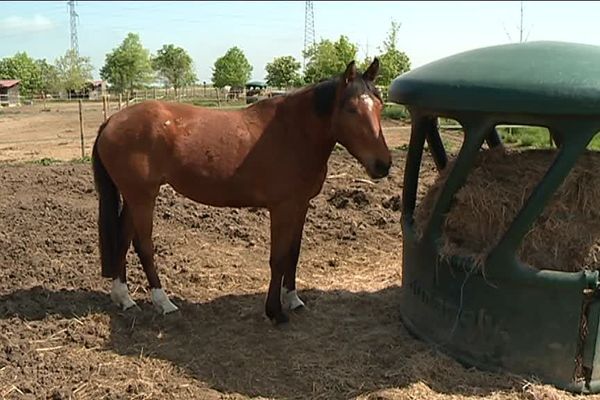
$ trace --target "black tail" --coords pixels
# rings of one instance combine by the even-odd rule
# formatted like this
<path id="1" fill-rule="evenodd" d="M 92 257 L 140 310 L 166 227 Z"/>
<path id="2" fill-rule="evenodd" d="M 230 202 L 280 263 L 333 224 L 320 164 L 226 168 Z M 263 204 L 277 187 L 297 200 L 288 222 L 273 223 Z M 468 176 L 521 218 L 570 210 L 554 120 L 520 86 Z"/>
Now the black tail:
<path id="1" fill-rule="evenodd" d="M 100 136 L 108 121 L 106 121 L 100 126 L 92 152 L 92 161 L 95 185 L 99 198 L 99 213 L 98 217 L 99 237 L 99 247 L 101 258 L 102 272 L 101 277 L 113 277 L 114 269 L 116 265 L 116 258 L 119 229 L 120 194 L 116 186 L 106 170 L 100 158 L 97 150 L 97 146 Z"/>

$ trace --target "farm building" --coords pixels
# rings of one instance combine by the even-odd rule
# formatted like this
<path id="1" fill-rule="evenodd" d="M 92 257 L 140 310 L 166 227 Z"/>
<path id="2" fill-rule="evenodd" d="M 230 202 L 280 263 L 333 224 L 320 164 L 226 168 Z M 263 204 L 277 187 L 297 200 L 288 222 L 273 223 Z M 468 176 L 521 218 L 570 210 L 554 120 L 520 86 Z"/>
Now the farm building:
<path id="1" fill-rule="evenodd" d="M 0 106 L 15 106 L 19 104 L 19 100 L 20 80 L 0 80 Z"/>
<path id="2" fill-rule="evenodd" d="M 72 98 L 79 98 L 93 100 L 97 100 L 101 99 L 103 93 L 106 93 L 106 82 L 102 80 L 88 81 L 82 91 L 77 91 L 71 90 L 67 97 Z"/>

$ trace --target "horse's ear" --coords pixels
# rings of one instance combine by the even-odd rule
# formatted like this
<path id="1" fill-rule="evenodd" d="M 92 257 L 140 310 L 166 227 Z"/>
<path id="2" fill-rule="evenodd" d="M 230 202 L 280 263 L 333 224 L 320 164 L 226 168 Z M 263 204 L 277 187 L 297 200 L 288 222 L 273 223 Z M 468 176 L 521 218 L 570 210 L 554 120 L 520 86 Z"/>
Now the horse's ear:
<path id="1" fill-rule="evenodd" d="M 353 80 L 355 79 L 357 73 L 355 61 L 353 60 L 348 64 L 343 76 L 344 76 L 344 82 L 347 84 Z"/>
<path id="2" fill-rule="evenodd" d="M 379 60 L 376 56 L 371 64 L 363 74 L 363 78 L 366 80 L 370 81 L 374 81 L 377 76 L 379 69 L 380 64 Z"/>

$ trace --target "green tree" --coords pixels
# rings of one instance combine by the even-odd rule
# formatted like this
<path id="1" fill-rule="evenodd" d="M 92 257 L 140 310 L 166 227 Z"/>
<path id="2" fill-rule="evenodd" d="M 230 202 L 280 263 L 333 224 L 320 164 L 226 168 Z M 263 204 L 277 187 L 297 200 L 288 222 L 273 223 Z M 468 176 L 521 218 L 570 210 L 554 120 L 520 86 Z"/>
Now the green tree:
<path id="1" fill-rule="evenodd" d="M 275 57 L 272 62 L 268 63 L 266 66 L 267 75 L 266 79 L 268 84 L 277 87 L 286 87 L 297 86 L 301 81 L 301 77 L 299 72 L 301 65 L 294 57 L 290 56 Z"/>
<path id="2" fill-rule="evenodd" d="M 59 73 L 57 67 L 49 63 L 44 59 L 39 59 L 35 61 L 40 75 L 40 81 L 38 86 L 35 90 L 43 96 L 52 92 L 57 92 L 60 90 Z"/>
<path id="3" fill-rule="evenodd" d="M 190 55 L 181 47 L 176 47 L 172 44 L 168 44 L 158 50 L 156 55 L 152 60 L 152 65 L 154 69 L 159 75 L 163 79 L 175 89 L 175 94 L 177 94 L 179 88 L 192 84 L 198 80 L 193 70 L 193 61 Z"/>
<path id="4" fill-rule="evenodd" d="M 21 95 L 28 96 L 38 93 L 41 85 L 41 77 L 39 67 L 34 59 L 28 56 L 26 52 L 17 52 L 14 56 L 4 58 L 0 60 L 0 79 L 17 79 L 21 81 L 20 91 Z"/>
<path id="5" fill-rule="evenodd" d="M 408 56 L 397 48 L 398 38 L 398 33 L 401 25 L 396 22 L 392 21 L 390 30 L 386 39 L 384 40 L 383 47 L 379 49 L 382 53 L 379 55 L 380 65 L 379 75 L 377 80 L 377 84 L 387 86 L 399 75 L 411 69 L 411 64 Z"/>
<path id="6" fill-rule="evenodd" d="M 243 86 L 250 79 L 253 68 L 252 67 L 245 56 L 242 50 L 237 47 L 232 47 L 221 57 L 216 60 L 214 64 L 212 80 L 214 87 L 221 88 L 227 85 L 236 86 Z"/>
<path id="7" fill-rule="evenodd" d="M 357 67 L 359 71 L 364 72 L 370 65 L 373 61 L 373 57 L 371 57 L 368 55 L 366 55 L 363 61 L 357 63 Z"/>
<path id="8" fill-rule="evenodd" d="M 336 42 L 332 42 L 326 39 L 310 47 L 304 55 L 308 59 L 304 76 L 305 82 L 312 83 L 337 75 L 343 72 L 349 62 L 355 59 L 358 47 L 356 44 L 350 42 L 346 36 L 342 35 Z"/>
<path id="9" fill-rule="evenodd" d="M 139 35 L 130 32 L 119 46 L 106 55 L 105 63 L 100 72 L 100 76 L 113 86 L 118 92 L 122 93 L 126 90 L 132 90 L 137 88 L 141 88 L 148 84 L 153 80 L 153 76 L 149 50 L 145 49 L 142 45 Z"/>
<path id="10" fill-rule="evenodd" d="M 69 48 L 63 56 L 58 58 L 55 63 L 58 79 L 61 87 L 67 91 L 78 91 L 82 90 L 88 81 L 92 80 L 92 72 L 93 68 L 89 57 L 80 56 L 75 50 Z"/>

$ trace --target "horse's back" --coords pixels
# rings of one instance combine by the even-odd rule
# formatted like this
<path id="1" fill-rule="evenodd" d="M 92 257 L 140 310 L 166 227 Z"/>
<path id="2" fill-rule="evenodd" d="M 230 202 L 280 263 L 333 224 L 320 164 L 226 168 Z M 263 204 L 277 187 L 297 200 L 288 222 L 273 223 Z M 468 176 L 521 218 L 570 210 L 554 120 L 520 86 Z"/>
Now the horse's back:
<path id="1" fill-rule="evenodd" d="M 130 187 L 132 191 L 150 187 L 156 191 L 160 184 L 167 183 L 185 196 L 202 203 L 220 206 L 261 206 L 280 201 L 296 192 L 305 192 L 312 194 L 320 188 L 326 167 L 326 155 L 321 156 L 314 152 L 299 129 L 302 114 L 289 107 L 281 108 L 281 98 L 260 102 L 241 110 L 217 110 L 176 103 L 150 101 L 134 105 L 112 116 L 99 138 L 99 148 L 101 159 L 107 158 L 107 168 L 120 187 Z"/>
<path id="2" fill-rule="evenodd" d="M 150 100 L 128 107 L 111 116 L 98 138 L 99 152 L 111 153 L 113 157 L 120 153 L 127 154 L 145 151 L 163 151 L 172 150 L 180 141 L 187 142 L 190 137 L 206 139 L 210 136 L 216 136 L 218 132 L 226 131 L 233 124 L 235 129 L 244 124 L 235 123 L 240 120 L 239 112 L 227 112 L 184 104 Z"/>
<path id="3" fill-rule="evenodd" d="M 228 110 L 216 110 L 176 103 L 149 101 L 131 106 L 112 116 L 98 138 L 98 150 L 109 171 L 124 186 L 140 186 L 147 185 L 155 187 L 163 183 L 168 183 L 185 195 L 201 202 L 218 203 L 219 199 L 213 199 L 213 194 L 248 186 L 247 181 L 248 170 L 259 172 L 255 166 L 243 166 L 249 153 L 260 138 L 262 126 L 247 119 L 243 112 Z"/>

